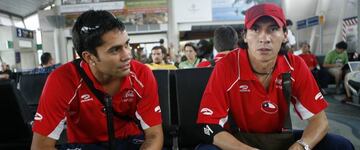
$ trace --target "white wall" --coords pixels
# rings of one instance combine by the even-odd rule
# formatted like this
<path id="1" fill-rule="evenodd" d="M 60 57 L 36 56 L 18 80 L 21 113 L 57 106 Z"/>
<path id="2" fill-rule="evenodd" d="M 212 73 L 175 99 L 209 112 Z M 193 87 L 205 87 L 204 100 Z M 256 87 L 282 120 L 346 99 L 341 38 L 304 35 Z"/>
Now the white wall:
<path id="1" fill-rule="evenodd" d="M 11 27 L 7 26 L 0 26 L 0 51 L 9 50 L 14 50 L 12 49 L 8 49 L 7 44 L 8 41 L 13 41 L 13 36 L 12 32 Z"/>

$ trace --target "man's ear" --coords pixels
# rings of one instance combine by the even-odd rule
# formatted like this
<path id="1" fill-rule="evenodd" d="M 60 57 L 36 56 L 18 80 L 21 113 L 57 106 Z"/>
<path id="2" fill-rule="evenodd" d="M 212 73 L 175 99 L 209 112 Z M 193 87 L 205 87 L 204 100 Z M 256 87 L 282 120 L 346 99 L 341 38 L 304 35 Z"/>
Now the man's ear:
<path id="1" fill-rule="evenodd" d="M 94 62 L 93 57 L 92 59 L 92 54 L 91 53 L 87 51 L 83 51 L 82 53 L 82 57 L 85 61 L 86 63 L 90 64 Z"/>
<path id="2" fill-rule="evenodd" d="M 289 32 L 284 32 L 284 38 L 283 43 L 289 42 L 288 41 L 288 35 L 287 37 L 288 33 Z"/>
<path id="3" fill-rule="evenodd" d="M 244 43 L 248 43 L 247 42 L 246 34 L 243 34 L 243 39 Z"/>

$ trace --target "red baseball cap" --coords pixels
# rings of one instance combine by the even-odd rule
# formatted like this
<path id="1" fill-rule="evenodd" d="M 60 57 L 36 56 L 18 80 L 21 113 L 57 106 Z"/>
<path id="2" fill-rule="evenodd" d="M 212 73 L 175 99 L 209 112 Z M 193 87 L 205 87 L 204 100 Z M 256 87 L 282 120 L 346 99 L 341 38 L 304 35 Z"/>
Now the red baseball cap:
<path id="1" fill-rule="evenodd" d="M 256 21 L 258 19 L 263 16 L 268 16 L 274 19 L 275 21 L 279 26 L 280 27 L 284 27 L 282 26 L 286 25 L 286 21 L 282 8 L 281 8 L 277 5 L 273 3 L 263 3 L 254 6 L 248 9 L 245 14 L 245 28 L 248 29 L 252 27 L 252 26 Z"/>

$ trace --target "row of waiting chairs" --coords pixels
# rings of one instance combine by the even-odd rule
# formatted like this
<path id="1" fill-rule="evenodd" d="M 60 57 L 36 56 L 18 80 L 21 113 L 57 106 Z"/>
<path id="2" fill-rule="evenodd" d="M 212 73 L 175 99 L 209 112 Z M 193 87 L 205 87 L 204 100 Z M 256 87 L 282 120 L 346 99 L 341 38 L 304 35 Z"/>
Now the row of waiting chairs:
<path id="1" fill-rule="evenodd" d="M 213 68 L 202 68 L 200 69 L 165 70 L 154 70 L 153 72 L 158 84 L 158 89 L 160 105 L 162 109 L 162 114 L 164 134 L 165 138 L 164 145 L 167 149 L 191 149 L 200 143 L 197 133 L 197 128 L 196 124 L 197 114 L 201 98 Z M 2 104 L 0 110 L 4 114 L 6 114 L 7 124 L 0 127 L 0 133 L 4 139 L 0 139 L 0 149 L 4 148 L 6 142 L 3 143 L 4 140 L 23 143 L 24 146 L 29 146 L 31 141 L 31 128 L 29 124 L 31 121 L 36 110 L 41 92 L 48 75 L 44 74 L 32 75 L 24 74 L 20 76 L 19 84 L 20 92 L 16 87 L 16 83 L 12 81 L 4 82 L 0 84 L 0 96 Z"/>

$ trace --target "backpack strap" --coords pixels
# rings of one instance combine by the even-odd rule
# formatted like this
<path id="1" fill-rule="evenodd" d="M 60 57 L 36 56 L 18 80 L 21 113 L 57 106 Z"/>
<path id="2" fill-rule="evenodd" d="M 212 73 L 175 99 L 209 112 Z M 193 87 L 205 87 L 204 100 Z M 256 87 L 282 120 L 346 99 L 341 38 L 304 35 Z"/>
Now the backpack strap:
<path id="1" fill-rule="evenodd" d="M 89 77 L 88 77 L 83 69 L 80 64 L 82 60 L 81 59 L 77 59 L 72 62 L 75 66 L 80 75 L 90 89 L 91 91 L 103 105 L 104 106 L 104 110 L 106 114 L 107 122 L 107 126 L 109 141 L 109 149 L 111 150 L 115 150 L 116 147 L 115 142 L 115 134 L 113 120 L 113 116 L 114 116 L 122 120 L 129 121 L 134 121 L 142 131 L 140 124 L 140 122 L 135 118 L 127 115 L 123 115 L 118 112 L 114 111 L 112 105 L 112 98 L 110 95 L 103 92 L 99 90 L 94 87 L 94 84 Z"/>
<path id="2" fill-rule="evenodd" d="M 285 114 L 285 118 L 283 126 L 283 132 L 292 131 L 292 126 L 290 114 L 290 110 L 291 96 L 291 91 L 292 93 L 291 86 L 291 76 L 290 72 L 287 72 L 282 74 L 282 86 L 283 94 L 285 98 L 288 108 L 288 112 L 289 113 Z"/>

